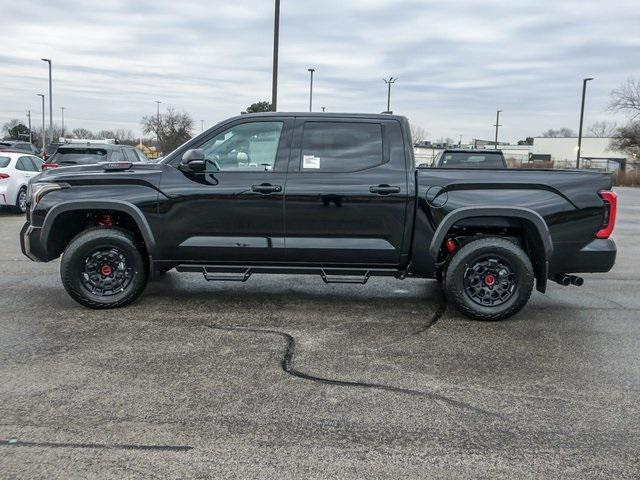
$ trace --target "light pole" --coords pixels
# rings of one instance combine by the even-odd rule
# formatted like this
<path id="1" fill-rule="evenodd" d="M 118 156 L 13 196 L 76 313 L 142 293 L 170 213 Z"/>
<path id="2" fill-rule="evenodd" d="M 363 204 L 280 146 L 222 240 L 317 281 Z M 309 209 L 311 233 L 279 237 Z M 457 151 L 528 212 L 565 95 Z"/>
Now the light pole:
<path id="1" fill-rule="evenodd" d="M 388 88 L 387 103 L 387 109 L 386 113 L 391 113 L 390 104 L 390 99 L 391 85 L 397 81 L 397 78 L 391 77 L 390 76 L 388 80 L 383 78 L 383 81 L 387 84 Z"/>
<path id="2" fill-rule="evenodd" d="M 30 110 L 27 110 L 28 127 L 29 131 L 29 143 L 32 143 L 32 135 L 31 118 L 31 114 Z"/>
<path id="3" fill-rule="evenodd" d="M 585 101 L 586 90 L 587 82 L 593 80 L 593 78 L 584 78 L 583 81 L 582 95 L 580 117 L 579 130 L 578 143 L 576 163 L 576 168 L 580 167 L 581 144 L 582 138 L 582 134 L 584 113 Z"/>
<path id="4" fill-rule="evenodd" d="M 311 68 L 307 68 L 310 73 L 310 87 L 309 106 L 309 112 L 312 112 L 312 108 L 313 90 L 313 78 L 315 70 L 316 69 Z"/>
<path id="5" fill-rule="evenodd" d="M 500 114 L 502 111 L 497 109 L 496 114 L 496 122 L 494 126 L 495 126 L 495 134 L 494 149 L 498 149 L 498 131 L 500 126 L 499 122 L 499 118 Z"/>
<path id="6" fill-rule="evenodd" d="M 60 107 L 61 113 L 61 136 L 63 137 L 65 136 L 64 117 L 64 113 L 65 107 Z"/>
<path id="7" fill-rule="evenodd" d="M 157 105 L 157 121 L 158 127 L 159 129 L 160 121 L 160 104 L 163 102 L 159 101 L 155 101 L 155 102 Z"/>
<path id="8" fill-rule="evenodd" d="M 50 139 L 53 143 L 53 134 L 52 111 L 53 110 L 52 103 L 52 63 L 51 59 L 42 58 L 41 60 L 48 63 L 49 81 L 49 121 Z"/>
<path id="9" fill-rule="evenodd" d="M 45 95 L 43 94 L 37 94 L 37 96 L 41 97 L 42 103 L 42 152 L 43 150 L 44 152 L 46 139 L 45 138 Z"/>
<path id="10" fill-rule="evenodd" d="M 278 72 L 278 60 L 279 38 L 280 4 L 280 0 L 275 0 L 274 29 L 273 61 L 272 74 L 272 93 L 271 108 L 273 112 L 277 111 L 277 94 Z"/>

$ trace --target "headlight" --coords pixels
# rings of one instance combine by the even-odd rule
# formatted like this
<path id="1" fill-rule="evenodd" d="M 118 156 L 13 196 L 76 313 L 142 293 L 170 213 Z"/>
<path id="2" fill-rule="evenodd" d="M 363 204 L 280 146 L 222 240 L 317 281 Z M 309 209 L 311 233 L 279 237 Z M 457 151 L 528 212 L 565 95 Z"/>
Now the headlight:
<path id="1" fill-rule="evenodd" d="M 62 185 L 55 183 L 29 183 L 27 190 L 27 204 L 33 208 L 37 205 L 44 195 L 52 191 L 62 189 L 63 187 Z"/>

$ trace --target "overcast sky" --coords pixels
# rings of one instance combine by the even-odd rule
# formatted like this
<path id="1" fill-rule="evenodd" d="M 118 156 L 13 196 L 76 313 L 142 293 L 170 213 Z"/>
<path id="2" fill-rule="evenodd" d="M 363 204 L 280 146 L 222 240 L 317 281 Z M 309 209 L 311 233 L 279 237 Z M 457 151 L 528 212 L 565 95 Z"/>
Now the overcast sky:
<path id="1" fill-rule="evenodd" d="M 391 75 L 399 77 L 392 91 L 392 110 L 426 129 L 431 137 L 492 138 L 496 109 L 503 109 L 501 138 L 513 141 L 552 128 L 569 127 L 577 131 L 582 77 L 596 77 L 589 85 L 585 125 L 597 120 L 625 120 L 605 112 L 610 91 L 631 75 L 640 76 L 640 0 L 441 1 L 411 0 L 282 0 L 281 12 L 279 110 L 302 111 L 308 109 L 308 67 L 315 67 L 314 108 L 326 107 L 327 111 L 376 112 L 386 110 L 386 87 L 381 78 Z M 155 100 L 192 114 L 199 131 L 201 118 L 207 127 L 244 109 L 256 100 L 270 100 L 273 22 L 273 0 L 140 1 L 0 0 L 2 27 L 0 57 L 0 123 L 23 116 L 30 107 L 35 122 L 41 122 L 38 93 L 47 93 L 47 68 L 41 57 L 54 59 L 54 122 L 60 123 L 60 106 L 65 106 L 65 126 L 97 129 L 128 128 L 139 134 L 141 116 L 155 113 Z"/>

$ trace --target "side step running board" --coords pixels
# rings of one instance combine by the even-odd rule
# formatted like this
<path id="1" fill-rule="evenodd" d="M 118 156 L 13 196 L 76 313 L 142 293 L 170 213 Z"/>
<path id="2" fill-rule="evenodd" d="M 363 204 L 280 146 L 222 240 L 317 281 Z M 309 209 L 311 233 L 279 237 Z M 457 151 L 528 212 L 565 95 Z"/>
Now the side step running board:
<path id="1" fill-rule="evenodd" d="M 236 273 L 238 274 L 230 273 L 210 273 L 203 269 L 203 275 L 206 281 L 217 281 L 246 282 L 251 276 L 250 268 L 242 273 Z"/>
<path id="2" fill-rule="evenodd" d="M 325 283 L 366 284 L 371 276 L 391 276 L 401 279 L 406 278 L 406 271 L 384 268 L 377 269 L 304 267 L 282 266 L 211 265 L 195 264 L 182 264 L 175 267 L 178 272 L 188 272 L 201 273 L 207 281 L 245 282 L 254 274 L 314 274 L 319 275 Z"/>
<path id="3" fill-rule="evenodd" d="M 323 281 L 328 284 L 334 283 L 351 284 L 366 284 L 370 277 L 370 272 L 367 270 L 362 276 L 346 275 L 327 275 L 324 269 L 320 269 L 320 274 Z"/>

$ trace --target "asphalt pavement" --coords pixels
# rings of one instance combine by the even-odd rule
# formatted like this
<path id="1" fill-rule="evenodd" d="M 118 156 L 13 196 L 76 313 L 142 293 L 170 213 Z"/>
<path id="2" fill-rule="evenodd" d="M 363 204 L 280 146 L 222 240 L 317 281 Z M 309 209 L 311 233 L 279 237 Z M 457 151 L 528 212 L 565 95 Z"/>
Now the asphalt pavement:
<path id="1" fill-rule="evenodd" d="M 0 211 L 0 478 L 276 478 L 640 478 L 640 189 L 620 188 L 619 218 L 614 236 L 620 252 L 613 272 L 586 276 L 584 287 L 562 287 L 552 283 L 546 296 L 535 292 L 527 308 L 510 320 L 493 323 L 474 322 L 446 308 L 436 281 L 374 278 L 366 285 L 325 285 L 319 277 L 289 276 L 255 276 L 245 284 L 207 283 L 198 275 L 172 272 L 151 283 L 141 299 L 126 309 L 93 312 L 78 305 L 67 296 L 59 280 L 59 262 L 33 263 L 19 253 L 18 234 L 24 218 Z"/>

